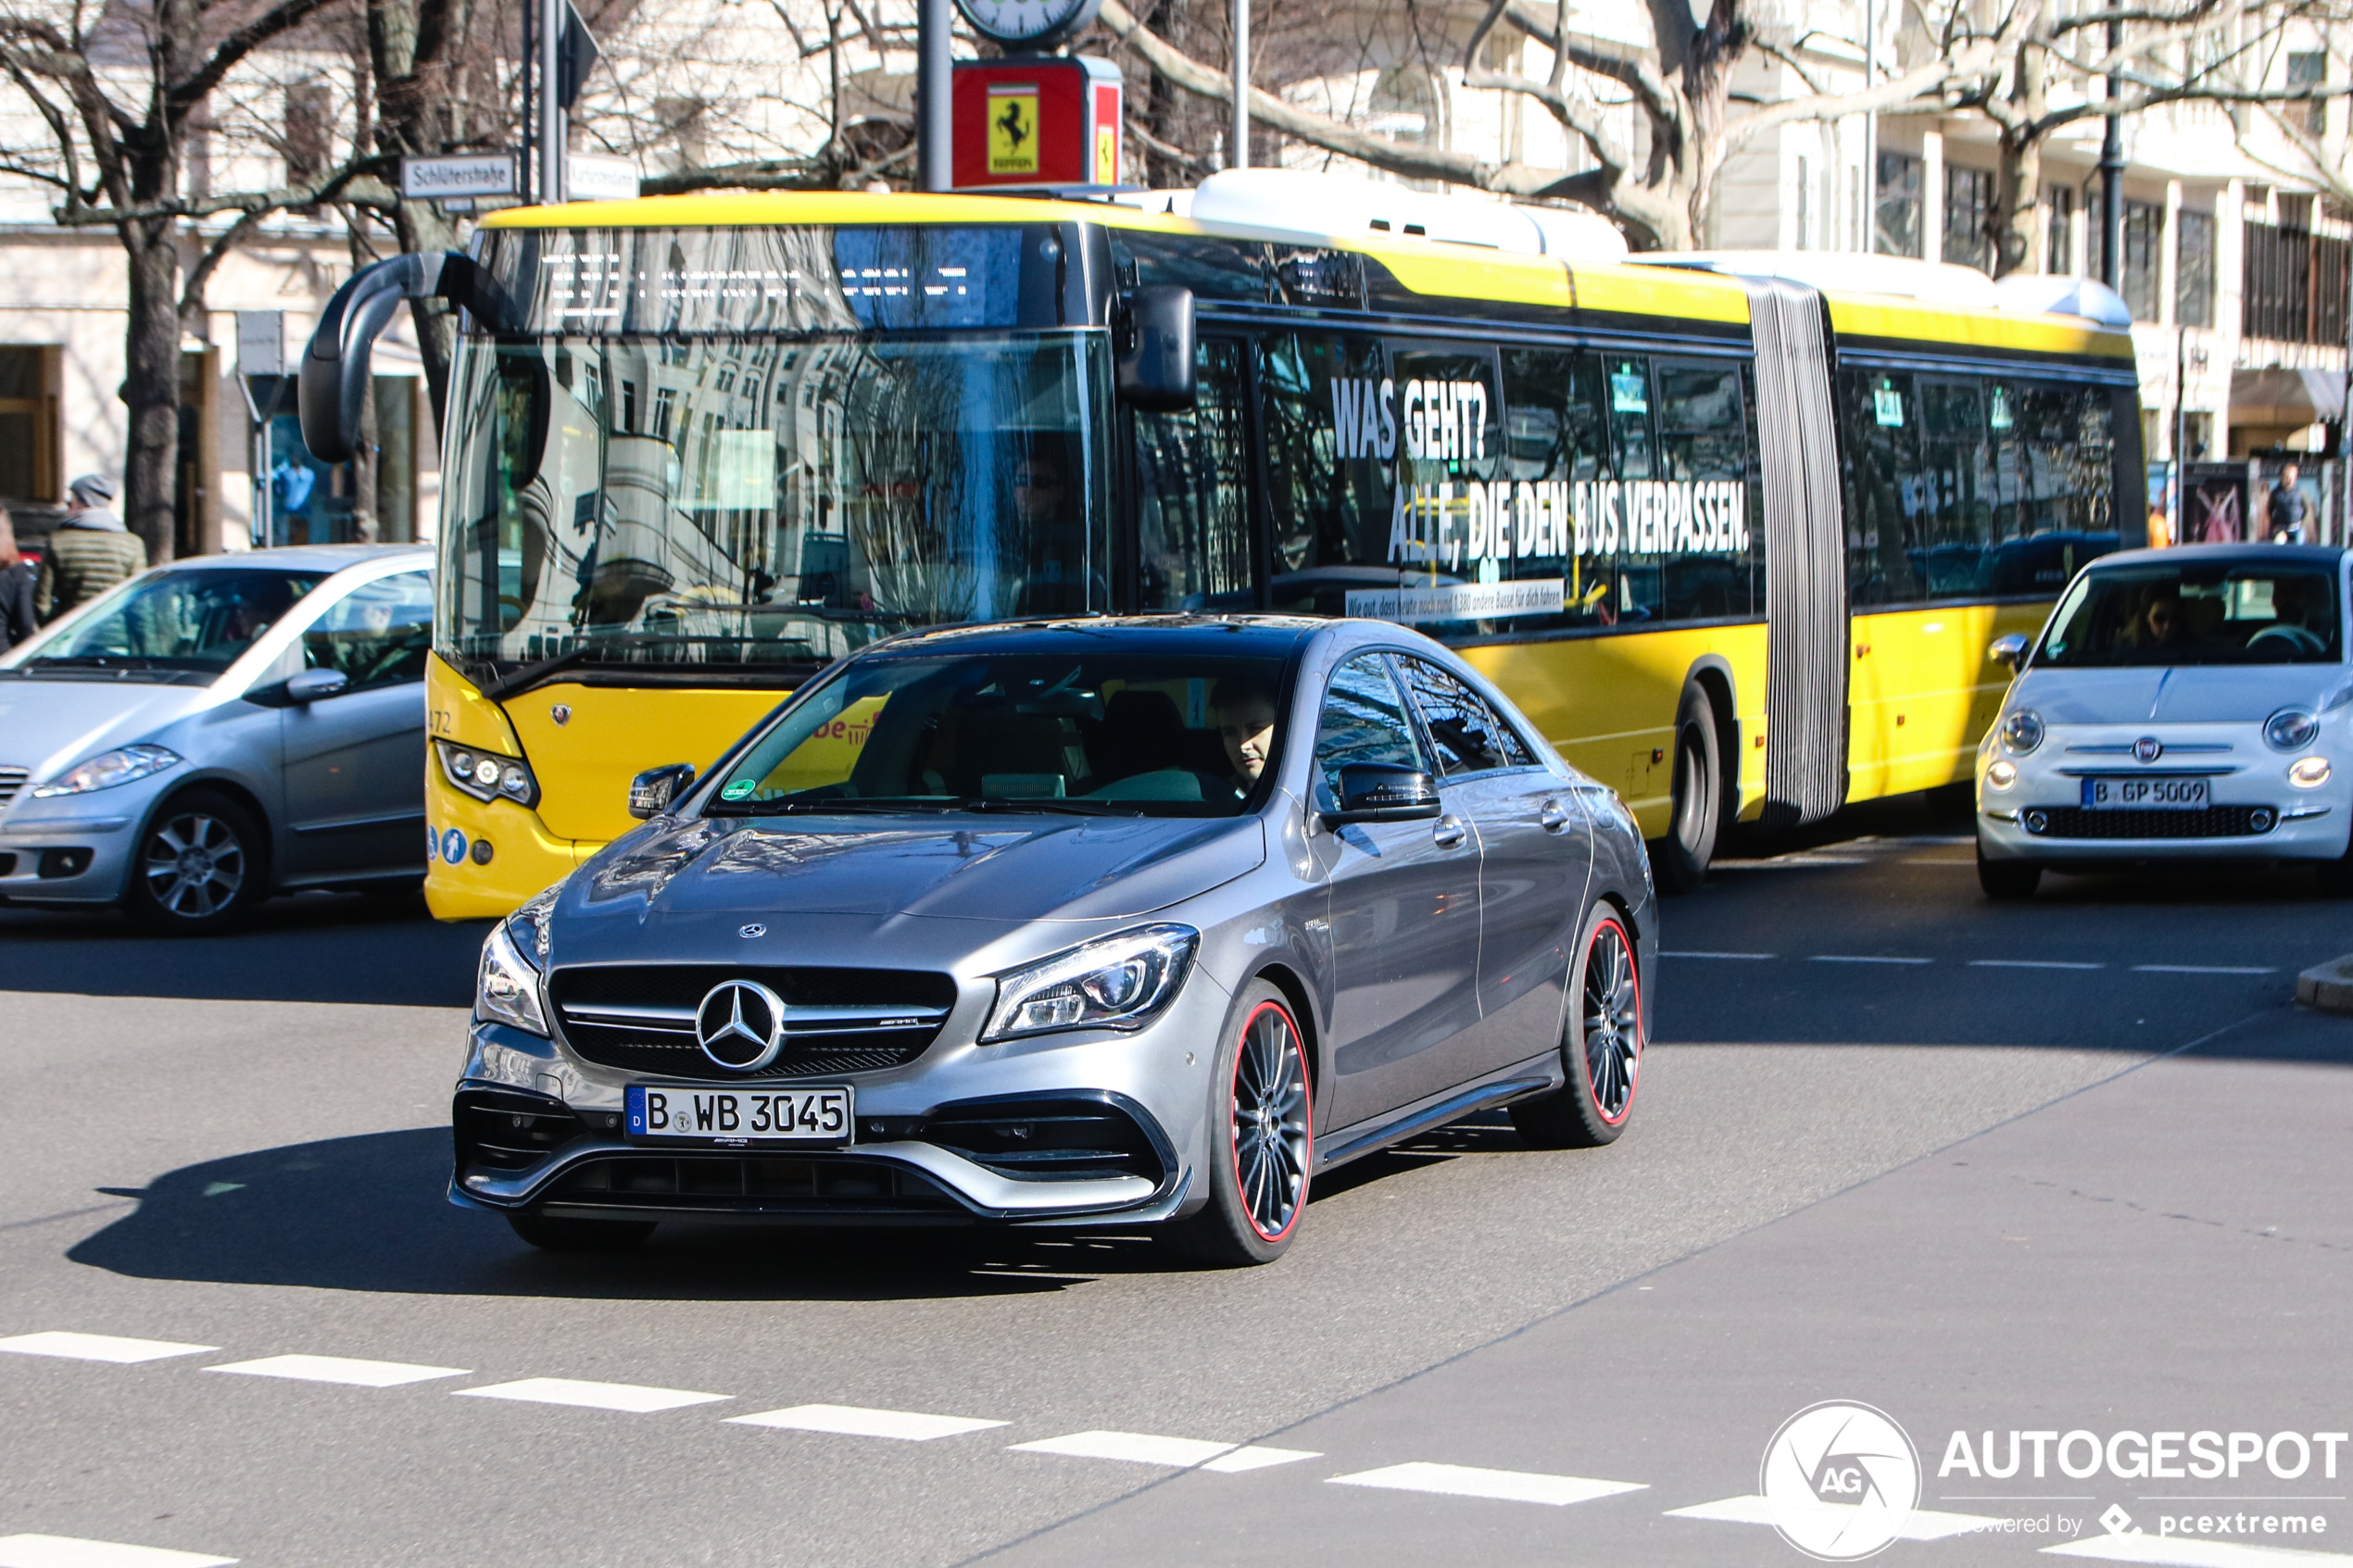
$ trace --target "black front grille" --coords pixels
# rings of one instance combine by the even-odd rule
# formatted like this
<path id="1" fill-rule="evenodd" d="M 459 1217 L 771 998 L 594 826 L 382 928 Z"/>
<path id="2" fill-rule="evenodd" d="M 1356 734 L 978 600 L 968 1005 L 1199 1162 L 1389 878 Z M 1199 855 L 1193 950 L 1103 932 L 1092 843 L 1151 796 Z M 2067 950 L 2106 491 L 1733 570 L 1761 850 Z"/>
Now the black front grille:
<path id="1" fill-rule="evenodd" d="M 516 1091 L 466 1089 L 456 1096 L 453 1104 L 453 1127 L 457 1147 L 457 1160 L 461 1173 L 477 1170 L 506 1173 L 527 1170 L 590 1132 L 578 1115 L 560 1100 Z"/>
<path id="2" fill-rule="evenodd" d="M 2274 808 L 2255 806 L 2214 806 L 2194 810 L 2086 810 L 2079 807 L 2033 809 L 2022 814 L 2029 832 L 2042 837 L 2100 840 L 2158 839 L 2194 839 L 2262 835 L 2271 830 L 2278 819 Z M 2045 824 L 2038 830 L 2032 822 L 2038 816 Z"/>
<path id="3" fill-rule="evenodd" d="M 1072 1098 L 963 1103 L 946 1107 L 929 1116 L 912 1135 L 950 1149 L 1003 1175 L 1023 1180 L 1063 1180 L 1134 1175 L 1158 1184 L 1165 1173 L 1165 1165 L 1151 1136 L 1134 1117 L 1116 1106 L 1096 1099 Z"/>
<path id="4" fill-rule="evenodd" d="M 937 972 L 837 968 L 736 968 L 712 964 L 561 968 L 549 976 L 548 988 L 565 1040 L 581 1058 L 593 1063 L 649 1075 L 717 1082 L 836 1076 L 897 1068 L 915 1060 L 936 1038 L 957 997 L 953 977 Z M 784 1047 L 773 1063 L 749 1074 L 720 1066 L 703 1053 L 694 1036 L 690 1014 L 714 986 L 732 978 L 757 982 L 776 992 L 789 1007 L 900 1010 L 924 1017 L 912 1024 L 886 1018 L 829 1025 L 788 1022 Z M 592 1017 L 598 1007 L 684 1010 L 687 1019 L 622 1021 Z"/>
<path id="5" fill-rule="evenodd" d="M 884 1162 L 853 1159 L 754 1156 L 669 1156 L 629 1154 L 586 1160 L 554 1181 L 543 1198 L 548 1204 L 614 1208 L 702 1209 L 723 1211 L 811 1215 L 963 1214 L 969 1211 L 921 1173 Z"/>

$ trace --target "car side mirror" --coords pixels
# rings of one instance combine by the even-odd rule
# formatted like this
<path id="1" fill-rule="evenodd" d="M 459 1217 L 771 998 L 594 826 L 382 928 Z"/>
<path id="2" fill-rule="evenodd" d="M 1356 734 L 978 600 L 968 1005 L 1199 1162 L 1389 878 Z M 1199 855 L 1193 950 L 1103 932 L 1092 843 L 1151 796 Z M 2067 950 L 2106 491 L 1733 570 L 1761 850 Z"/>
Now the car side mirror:
<path id="1" fill-rule="evenodd" d="M 1441 812 L 1436 783 L 1427 771 L 1391 764 L 1360 763 L 1344 766 L 1339 771 L 1339 809 L 1323 813 L 1324 822 L 1335 826 L 1354 822 L 1403 821 L 1436 817 Z"/>
<path id="2" fill-rule="evenodd" d="M 1994 639 L 1988 647 L 1987 654 L 1989 659 L 2005 664 L 2015 673 L 2022 665 L 2028 650 L 2028 641 L 2022 634 L 2009 633 Z"/>
<path id="3" fill-rule="evenodd" d="M 1193 408 L 1197 396 L 1194 295 L 1185 286 L 1155 284 L 1139 288 L 1127 298 L 1115 336 L 1115 383 L 1120 399 L 1145 411 L 1174 411 Z"/>
<path id="4" fill-rule="evenodd" d="M 289 703 L 306 705 L 340 695 L 349 687 L 349 678 L 344 671 L 328 668 L 306 669 L 290 677 L 285 684 L 285 694 Z"/>
<path id="5" fill-rule="evenodd" d="M 698 774 L 693 765 L 681 763 L 663 766 L 640 772 L 633 779 L 629 787 L 627 809 L 632 817 L 645 821 L 662 814 L 675 799 L 689 788 Z"/>

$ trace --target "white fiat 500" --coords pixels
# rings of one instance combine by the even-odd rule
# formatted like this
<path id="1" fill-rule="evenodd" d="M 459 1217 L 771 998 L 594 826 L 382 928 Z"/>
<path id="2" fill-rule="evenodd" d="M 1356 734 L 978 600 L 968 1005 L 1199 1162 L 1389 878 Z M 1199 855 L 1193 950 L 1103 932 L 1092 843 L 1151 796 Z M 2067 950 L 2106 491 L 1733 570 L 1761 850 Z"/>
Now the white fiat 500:
<path id="1" fill-rule="evenodd" d="M 2353 808 L 2353 669 L 2347 666 L 2347 549 L 2246 544 L 2122 552 L 2103 558 L 2075 578 L 2031 650 L 2021 637 L 2000 638 L 1991 651 L 2019 669 L 1999 719 L 1980 745 L 1976 771 L 1978 867 L 1983 890 L 1996 899 L 2031 897 L 2045 867 L 2080 869 L 2102 863 L 2195 859 L 2310 860 L 2331 891 L 2353 891 L 2347 834 Z"/>

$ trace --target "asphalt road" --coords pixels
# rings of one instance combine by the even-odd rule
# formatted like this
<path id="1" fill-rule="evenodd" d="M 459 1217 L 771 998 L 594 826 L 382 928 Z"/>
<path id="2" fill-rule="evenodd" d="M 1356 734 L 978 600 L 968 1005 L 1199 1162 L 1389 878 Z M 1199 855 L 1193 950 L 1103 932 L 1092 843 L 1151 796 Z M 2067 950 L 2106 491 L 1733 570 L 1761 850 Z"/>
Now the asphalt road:
<path id="1" fill-rule="evenodd" d="M 1121 1232 L 1050 1240 L 673 1229 L 619 1260 L 535 1255 L 495 1220 L 445 1206 L 446 1114 L 480 929 L 435 927 L 402 900 L 281 899 L 253 933 L 177 947 L 141 940 L 110 921 L 0 911 L 0 1053 L 15 1114 L 0 1173 L 0 1565 L 667 1564 L 1803 1562 L 1747 1504 L 1776 1428 L 1818 1400 L 1866 1401 L 1903 1424 L 1926 1466 L 1917 1530 L 1880 1562 L 2015 1564 L 2052 1545 L 2107 1560 L 2237 1565 L 2296 1561 L 2230 1554 L 2289 1545 L 2353 1564 L 2353 1441 L 2289 1479 L 2256 1463 L 2216 1482 L 1970 1476 L 1949 1462 L 1952 1433 L 2194 1431 L 2319 1434 L 2351 1426 L 2353 1024 L 2294 1009 L 2295 971 L 2353 947 L 2353 912 L 2286 872 L 2055 879 L 2027 906 L 1981 900 L 1958 821 L 1910 801 L 1850 814 L 1803 842 L 1748 847 L 1699 893 L 1668 905 L 1657 1026 L 1631 1131 L 1606 1151 L 1539 1153 L 1491 1118 L 1351 1168 L 1318 1188 L 1298 1246 L 1268 1270 L 1191 1273 Z M 2159 1531 L 2192 1509 L 2239 1524 L 2186 1548 Z M 67 1556 L 36 1536 L 194 1554 Z M 2302 1537 L 2260 1534 L 2293 1512 Z"/>

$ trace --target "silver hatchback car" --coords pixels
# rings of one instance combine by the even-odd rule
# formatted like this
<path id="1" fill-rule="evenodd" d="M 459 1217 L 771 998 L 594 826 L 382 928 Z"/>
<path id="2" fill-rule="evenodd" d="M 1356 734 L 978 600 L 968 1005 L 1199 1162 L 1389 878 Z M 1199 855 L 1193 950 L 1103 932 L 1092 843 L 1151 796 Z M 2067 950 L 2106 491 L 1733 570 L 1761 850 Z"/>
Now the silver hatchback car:
<path id="1" fill-rule="evenodd" d="M 1451 651 L 1405 629 L 1378 622 L 1203 615 L 942 630 L 884 641 L 812 680 L 697 782 L 683 765 L 640 776 L 632 809 L 652 818 L 504 922 L 485 942 L 468 1063 L 455 1098 L 455 1202 L 501 1211 L 535 1246 L 584 1248 L 634 1244 L 662 1220 L 1156 1225 L 1203 1261 L 1265 1262 L 1289 1246 L 1315 1174 L 1483 1108 L 1507 1105 L 1524 1136 L 1547 1148 L 1606 1144 L 1627 1124 L 1639 1078 L 1657 922 L 1641 834 L 1613 793 L 1569 769 L 1500 694 Z"/>
<path id="2" fill-rule="evenodd" d="M 0 658 L 0 901 L 65 909 L 119 904 L 136 921 L 162 931 L 193 934 L 222 928 L 272 891 L 316 886 L 383 888 L 414 884 L 423 877 L 423 682 L 432 622 L 431 551 L 412 546 L 290 547 L 188 559 L 156 569 L 109 591 Z"/>

